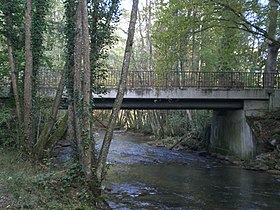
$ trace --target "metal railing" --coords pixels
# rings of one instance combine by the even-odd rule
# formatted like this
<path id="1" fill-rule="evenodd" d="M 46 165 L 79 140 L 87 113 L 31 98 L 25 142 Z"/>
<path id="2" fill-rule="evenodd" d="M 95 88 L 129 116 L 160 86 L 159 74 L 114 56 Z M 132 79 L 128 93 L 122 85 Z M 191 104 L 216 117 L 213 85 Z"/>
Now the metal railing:
<path id="1" fill-rule="evenodd" d="M 39 81 L 38 86 L 39 91 L 38 92 L 40 96 L 55 96 L 58 85 L 60 81 L 60 79 L 62 75 L 62 68 L 44 68 L 43 70 L 42 68 L 38 74 Z"/>
<path id="2" fill-rule="evenodd" d="M 150 88 L 154 87 L 163 88 L 186 88 L 191 87 L 213 89 L 260 89 L 267 88 L 280 89 L 280 73 L 267 74 L 262 72 L 208 72 L 188 71 L 180 72 L 172 71 L 164 73 L 155 73 L 154 71 L 142 70 L 138 71 L 129 71 L 128 75 L 127 84 L 127 88 Z M 39 75 L 39 86 L 42 89 L 52 89 L 57 87 L 61 76 L 61 69 L 46 69 Z M 120 78 L 120 71 L 116 70 L 108 70 L 107 73 L 106 79 L 100 79 L 94 83 L 107 88 L 114 88 L 118 86 Z"/>
<path id="3" fill-rule="evenodd" d="M 149 87 L 182 88 L 192 87 L 201 88 L 213 88 L 236 89 L 261 89 L 267 87 L 276 89 L 280 89 L 280 77 L 279 73 L 267 74 L 260 72 L 203 72 L 193 71 L 177 72 L 173 71 L 164 73 L 160 73 L 158 74 L 152 71 L 129 71 L 128 75 L 127 86 L 129 88 L 145 88 Z M 120 72 L 115 70 L 109 70 L 107 73 L 107 79 L 103 81 L 100 81 L 100 84 L 106 87 L 117 87 L 119 80 L 120 76 Z"/>

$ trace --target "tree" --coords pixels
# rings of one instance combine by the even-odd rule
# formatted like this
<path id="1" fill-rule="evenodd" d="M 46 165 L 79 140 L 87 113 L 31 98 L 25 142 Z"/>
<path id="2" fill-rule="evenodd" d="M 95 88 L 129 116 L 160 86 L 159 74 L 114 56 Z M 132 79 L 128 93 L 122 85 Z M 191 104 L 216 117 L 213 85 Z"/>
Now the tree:
<path id="1" fill-rule="evenodd" d="M 278 15 L 279 11 L 279 2 L 276 0 L 269 0 L 267 5 L 261 2 L 255 1 L 238 1 L 238 3 L 227 2 L 219 1 L 212 1 L 218 8 L 219 12 L 226 11 L 230 11 L 235 17 L 235 21 L 227 19 L 223 21 L 230 21 L 235 24 L 234 28 L 238 30 L 243 30 L 253 35 L 257 35 L 262 37 L 265 41 L 267 45 L 267 51 L 265 71 L 266 74 L 264 84 L 266 88 L 272 88 L 274 85 L 273 76 L 276 72 L 278 51 L 280 47 L 280 39 L 276 37 L 277 30 L 279 30 L 277 20 Z M 257 19 L 253 16 L 261 16 L 265 14 L 266 13 L 268 14 L 261 19 Z"/>
<path id="2" fill-rule="evenodd" d="M 267 45 L 268 45 L 267 49 L 266 70 L 267 76 L 265 80 L 265 85 L 269 88 L 273 87 L 275 81 L 273 81 L 273 74 L 276 73 L 277 68 L 277 61 L 278 53 L 280 46 L 280 38 L 277 38 L 276 36 L 279 23 L 278 20 L 279 6 L 279 2 L 275 0 L 270 0 L 269 3 L 268 24 L 268 28 L 266 33 L 265 33 L 267 40 L 268 38 Z"/>
<path id="3" fill-rule="evenodd" d="M 17 70 L 15 56 L 15 48 L 13 34 L 14 30 L 13 29 L 13 8 L 12 10 L 13 5 L 7 1 L 4 1 L 3 4 L 4 17 L 4 21 L 6 26 L 6 35 L 8 52 L 8 56 L 11 75 L 12 87 L 15 100 L 16 110 L 18 121 L 18 127 L 21 128 L 22 126 L 22 117 L 20 101 L 19 91 L 17 75 Z"/>
<path id="4" fill-rule="evenodd" d="M 24 130 L 26 145 L 25 145 L 29 152 L 30 151 L 31 151 L 33 145 L 32 126 L 32 120 L 31 116 L 32 106 L 32 89 L 33 59 L 31 45 L 31 33 L 32 19 L 31 15 L 32 5 L 32 1 L 30 0 L 26 0 L 25 22 L 25 66 L 24 87 Z"/>
<path id="5" fill-rule="evenodd" d="M 105 175 L 106 161 L 113 134 L 113 132 L 118 115 L 119 111 L 120 111 L 125 91 L 126 87 L 127 78 L 130 61 L 131 53 L 133 42 L 137 17 L 138 4 L 138 0 L 133 0 L 133 2 L 130 20 L 127 39 L 124 56 L 122 69 L 121 74 L 120 82 L 118 87 L 118 91 L 113 107 L 112 113 L 109 120 L 108 129 L 105 134 L 105 135 L 100 153 L 98 161 L 97 170 L 97 177 L 99 181 L 103 180 L 103 179 Z"/>
<path id="6" fill-rule="evenodd" d="M 242 0 L 234 1 L 207 1 L 203 0 L 187 1 L 181 1 L 173 0 L 166 3 L 157 3 L 156 19 L 153 34 L 156 49 L 155 52 L 156 69 L 163 69 L 160 67 L 169 65 L 167 69 L 173 69 L 178 66 L 178 58 L 188 61 L 186 57 L 178 56 L 191 52 L 192 62 L 196 56 L 195 66 L 203 67 L 203 71 L 214 71 L 218 69 L 236 71 L 253 71 L 257 67 L 262 67 L 264 56 L 267 51 L 265 72 L 268 78 L 272 78 L 271 75 L 275 73 L 277 57 L 277 53 L 279 49 L 279 39 L 275 36 L 278 29 L 277 20 L 279 5 L 278 1 L 270 0 L 268 4 L 262 1 L 246 1 Z M 267 50 L 265 53 L 263 46 L 266 41 L 267 45 Z M 187 62 L 187 69 L 191 69 L 190 66 L 191 62 Z M 183 47 L 189 45 L 191 40 L 193 45 L 186 48 Z M 272 86 L 267 81 L 265 83 L 267 87 Z M 177 52 L 170 55 L 169 51 Z"/>

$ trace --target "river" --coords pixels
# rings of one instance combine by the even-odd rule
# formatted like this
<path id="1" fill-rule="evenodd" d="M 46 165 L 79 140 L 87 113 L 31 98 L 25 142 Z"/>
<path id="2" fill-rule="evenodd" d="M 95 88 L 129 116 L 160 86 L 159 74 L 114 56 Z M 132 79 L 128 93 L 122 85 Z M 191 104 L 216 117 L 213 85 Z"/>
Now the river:
<path id="1" fill-rule="evenodd" d="M 147 145 L 148 138 L 131 134 L 121 133 L 115 132 L 108 159 L 110 165 L 106 179 L 103 184 L 105 189 L 105 196 L 112 209 L 197 209 L 223 209 L 227 210 L 232 209 L 280 209 L 280 177 L 270 175 L 262 172 L 250 171 L 242 169 L 222 163 L 216 159 L 210 158 L 202 157 L 195 153 L 179 151 L 171 151 L 164 148 L 158 148 Z M 102 134 L 96 136 L 98 148 L 101 144 Z"/>

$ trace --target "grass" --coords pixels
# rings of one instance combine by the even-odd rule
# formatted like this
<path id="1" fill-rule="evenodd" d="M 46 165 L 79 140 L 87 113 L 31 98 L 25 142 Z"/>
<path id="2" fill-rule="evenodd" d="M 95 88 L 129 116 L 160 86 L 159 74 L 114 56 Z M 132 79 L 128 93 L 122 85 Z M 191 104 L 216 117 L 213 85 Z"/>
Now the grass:
<path id="1" fill-rule="evenodd" d="M 79 175 L 76 168 L 69 164 L 58 168 L 60 169 L 54 169 L 49 164 L 39 165 L 22 159 L 17 152 L 0 148 L 0 209 L 98 209 L 103 208 L 94 206 L 100 206 L 100 200 L 93 197 L 88 191 L 85 184 Z"/>

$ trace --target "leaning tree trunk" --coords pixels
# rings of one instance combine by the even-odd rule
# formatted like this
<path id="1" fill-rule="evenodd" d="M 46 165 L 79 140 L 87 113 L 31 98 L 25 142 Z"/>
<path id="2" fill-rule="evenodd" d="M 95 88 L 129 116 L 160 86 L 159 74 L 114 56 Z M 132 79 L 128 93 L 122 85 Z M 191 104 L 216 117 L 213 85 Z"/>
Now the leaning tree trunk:
<path id="1" fill-rule="evenodd" d="M 97 165 L 97 177 L 101 183 L 102 179 L 103 180 L 105 174 L 106 162 L 113 134 L 113 132 L 118 115 L 119 111 L 120 111 L 125 91 L 126 88 L 127 78 L 129 67 L 132 48 L 134 36 L 135 28 L 137 17 L 138 0 L 133 0 L 133 2 L 130 20 L 126 45 L 121 75 L 121 79 L 118 87 L 118 91 L 117 96 L 115 100 L 113 108 L 112 113 L 109 120 L 108 128 L 105 134 Z"/>
<path id="2" fill-rule="evenodd" d="M 32 122 L 31 118 L 32 100 L 32 84 L 33 64 L 33 60 L 31 46 L 31 25 L 32 23 L 31 16 L 32 0 L 26 0 L 25 22 L 25 64 L 24 85 L 24 131 L 26 147 L 28 151 L 31 151 L 33 145 L 32 132 Z"/>
<path id="3" fill-rule="evenodd" d="M 40 159 L 44 157 L 44 150 L 47 149 L 46 146 L 50 137 L 52 131 L 55 124 L 59 108 L 59 107 L 63 93 L 64 86 L 65 80 L 65 76 L 64 71 L 63 74 L 61 76 L 60 82 L 56 93 L 55 100 L 54 100 L 50 115 L 46 123 L 45 124 L 43 129 L 36 143 L 33 148 L 33 153 L 36 158 L 36 159 Z"/>

